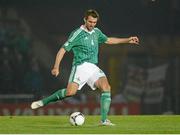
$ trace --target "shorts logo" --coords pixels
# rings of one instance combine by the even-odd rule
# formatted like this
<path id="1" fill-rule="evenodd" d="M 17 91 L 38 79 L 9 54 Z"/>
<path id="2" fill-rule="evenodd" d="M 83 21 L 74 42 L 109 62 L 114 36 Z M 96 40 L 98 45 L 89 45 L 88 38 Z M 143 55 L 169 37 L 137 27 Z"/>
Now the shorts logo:
<path id="1" fill-rule="evenodd" d="M 80 77 L 77 77 L 76 80 L 78 82 L 82 81 L 81 80 Z"/>

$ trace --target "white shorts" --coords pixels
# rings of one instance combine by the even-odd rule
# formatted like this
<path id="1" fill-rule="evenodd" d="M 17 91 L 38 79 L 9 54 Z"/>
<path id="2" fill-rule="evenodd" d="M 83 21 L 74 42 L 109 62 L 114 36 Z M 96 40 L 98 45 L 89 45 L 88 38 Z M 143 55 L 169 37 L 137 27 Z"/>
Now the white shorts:
<path id="1" fill-rule="evenodd" d="M 104 77 L 106 76 L 102 70 L 97 66 L 94 64 L 88 62 L 84 62 L 83 64 L 75 66 L 72 67 L 71 73 L 69 78 L 69 82 L 74 82 L 78 84 L 79 85 L 78 90 L 80 90 L 86 83 L 90 86 L 92 90 L 95 90 L 96 88 L 95 83 L 100 77 Z"/>

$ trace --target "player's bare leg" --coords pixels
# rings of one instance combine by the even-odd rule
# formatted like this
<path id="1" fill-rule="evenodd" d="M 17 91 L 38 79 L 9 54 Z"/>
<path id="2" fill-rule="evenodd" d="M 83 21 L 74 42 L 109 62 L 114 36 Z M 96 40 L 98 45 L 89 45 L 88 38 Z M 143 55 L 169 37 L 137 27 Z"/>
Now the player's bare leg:
<path id="1" fill-rule="evenodd" d="M 64 98 L 69 97 L 75 95 L 78 89 L 78 84 L 73 82 L 71 83 L 69 83 L 66 89 L 61 89 L 56 91 L 56 92 L 49 96 L 45 98 L 42 98 L 44 99 L 38 101 L 32 102 L 31 107 L 32 109 L 36 109 L 40 107 L 44 106 L 52 102 L 55 102 L 59 100 L 63 100 Z"/>
<path id="2" fill-rule="evenodd" d="M 68 84 L 67 89 L 66 96 L 72 96 L 76 94 L 79 86 L 77 83 L 73 82 L 72 82 Z"/>
<path id="3" fill-rule="evenodd" d="M 101 91 L 102 92 L 101 97 L 101 103 L 100 101 L 101 105 L 101 125 L 108 126 L 113 126 L 116 124 L 111 123 L 111 121 L 107 119 L 107 116 L 109 111 L 111 100 L 111 88 L 108 81 L 106 77 L 102 77 L 98 79 L 95 84 L 97 88 L 99 88 Z"/>

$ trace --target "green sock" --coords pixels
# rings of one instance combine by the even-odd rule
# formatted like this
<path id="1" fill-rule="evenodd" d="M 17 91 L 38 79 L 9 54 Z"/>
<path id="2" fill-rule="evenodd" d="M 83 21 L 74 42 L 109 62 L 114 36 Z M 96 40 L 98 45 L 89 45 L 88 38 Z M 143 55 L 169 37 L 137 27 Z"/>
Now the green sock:
<path id="1" fill-rule="evenodd" d="M 111 93 L 109 92 L 103 92 L 101 95 L 101 103 L 100 101 L 101 107 L 101 119 L 103 122 L 107 119 L 107 115 L 109 111 L 111 100 Z"/>
<path id="2" fill-rule="evenodd" d="M 42 98 L 43 105 L 46 105 L 50 103 L 51 102 L 55 102 L 55 101 L 64 99 L 66 96 L 66 91 L 68 90 L 65 89 L 61 89 L 57 91 L 51 95 L 43 99 Z"/>

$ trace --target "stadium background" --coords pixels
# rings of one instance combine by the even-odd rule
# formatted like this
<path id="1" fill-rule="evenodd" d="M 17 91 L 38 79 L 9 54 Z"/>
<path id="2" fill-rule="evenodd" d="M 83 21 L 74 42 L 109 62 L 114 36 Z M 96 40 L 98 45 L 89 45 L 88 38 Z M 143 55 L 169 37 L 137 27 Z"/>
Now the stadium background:
<path id="1" fill-rule="evenodd" d="M 71 68 L 72 57 L 71 53 L 67 54 L 63 60 L 61 68 L 61 75 L 55 78 L 49 73 L 54 63 L 54 59 L 59 48 L 65 41 L 72 30 L 80 26 L 83 22 L 83 14 L 86 9 L 92 8 L 97 10 L 100 14 L 100 20 L 98 27 L 106 34 L 112 36 L 124 37 L 132 35 L 137 35 L 140 39 L 140 46 L 121 45 L 112 47 L 106 46 L 101 47 L 99 58 L 99 65 L 105 72 L 110 81 L 112 89 L 112 105 L 110 114 L 126 115 L 135 114 L 180 114 L 180 46 L 180 2 L 177 0 L 107 0 L 78 0 L 74 1 L 66 0 L 33 0 L 29 1 L 17 0 L 0 0 L 0 60 L 1 64 L 0 69 L 0 115 L 28 115 L 55 114 L 53 115 L 68 114 L 76 110 L 79 110 L 86 114 L 99 114 L 99 91 L 91 91 L 87 85 L 75 96 L 64 101 L 53 104 L 35 111 L 30 110 L 30 103 L 34 100 L 47 96 L 59 88 L 63 88 L 66 86 Z"/>

